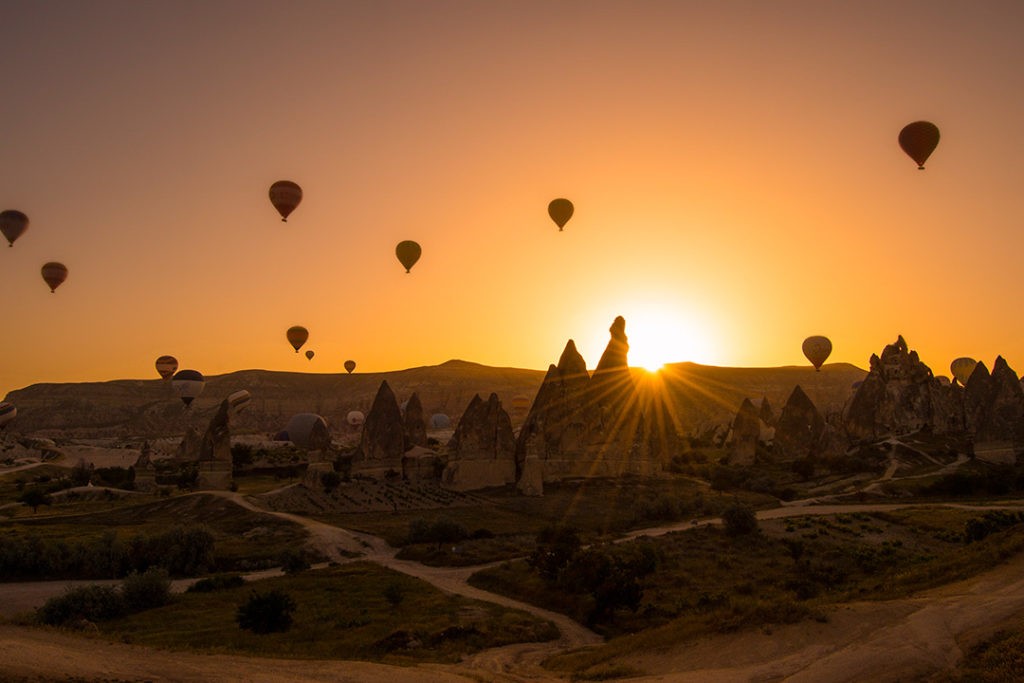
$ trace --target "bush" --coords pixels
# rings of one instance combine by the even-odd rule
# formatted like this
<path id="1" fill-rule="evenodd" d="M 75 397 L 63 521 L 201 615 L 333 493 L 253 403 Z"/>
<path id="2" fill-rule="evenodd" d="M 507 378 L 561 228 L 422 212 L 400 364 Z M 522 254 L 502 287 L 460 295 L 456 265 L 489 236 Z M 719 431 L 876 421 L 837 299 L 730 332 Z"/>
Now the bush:
<path id="1" fill-rule="evenodd" d="M 310 569 L 311 565 L 302 553 L 288 550 L 282 553 L 280 560 L 282 569 L 285 574 L 292 575 Z"/>
<path id="2" fill-rule="evenodd" d="M 45 491 L 39 488 L 34 487 L 24 491 L 18 499 L 19 502 L 33 509 L 35 514 L 40 506 L 51 506 L 51 498 Z"/>
<path id="3" fill-rule="evenodd" d="M 747 535 L 755 533 L 759 530 L 758 523 L 754 510 L 748 506 L 738 503 L 734 503 L 723 512 L 722 516 L 725 532 L 730 536 L 736 536 Z"/>
<path id="4" fill-rule="evenodd" d="M 62 595 L 51 598 L 37 611 L 37 618 L 43 623 L 49 625 L 63 625 L 84 619 L 94 621 L 114 618 L 123 615 L 126 611 L 125 602 L 120 592 L 112 586 L 90 585 L 69 589 Z"/>
<path id="5" fill-rule="evenodd" d="M 202 593 L 211 592 L 238 587 L 243 585 L 245 582 L 241 575 L 234 574 L 230 575 L 221 575 L 205 578 L 198 581 L 188 588 L 186 592 Z"/>
<path id="6" fill-rule="evenodd" d="M 410 522 L 407 543 L 436 543 L 439 549 L 443 543 L 454 543 L 465 539 L 470 535 L 464 526 L 458 523 L 443 517 L 431 523 L 421 519 L 415 519 Z"/>
<path id="7" fill-rule="evenodd" d="M 321 475 L 321 484 L 323 487 L 325 493 L 330 494 L 341 484 L 342 478 L 338 472 L 331 470 L 333 471 L 325 472 Z"/>
<path id="8" fill-rule="evenodd" d="M 127 610 L 134 612 L 161 606 L 167 604 L 170 600 L 170 591 L 171 583 L 168 573 L 164 568 L 152 567 L 141 574 L 134 572 L 130 574 L 122 581 L 121 592 Z"/>
<path id="9" fill-rule="evenodd" d="M 539 532 L 536 541 L 536 548 L 529 558 L 528 563 L 544 578 L 550 581 L 556 580 L 559 574 L 573 559 L 581 548 L 581 542 L 577 530 L 571 527 L 554 525 L 546 527 Z"/>
<path id="10" fill-rule="evenodd" d="M 401 586 L 396 582 L 392 582 L 387 585 L 384 591 L 384 596 L 388 603 L 393 607 L 397 607 L 404 599 L 404 592 Z"/>
<path id="11" fill-rule="evenodd" d="M 293 599 L 285 592 L 278 590 L 272 590 L 265 593 L 253 591 L 248 601 L 239 607 L 236 616 L 236 620 L 240 628 L 259 634 L 288 631 L 293 621 L 292 614 L 297 606 Z"/>

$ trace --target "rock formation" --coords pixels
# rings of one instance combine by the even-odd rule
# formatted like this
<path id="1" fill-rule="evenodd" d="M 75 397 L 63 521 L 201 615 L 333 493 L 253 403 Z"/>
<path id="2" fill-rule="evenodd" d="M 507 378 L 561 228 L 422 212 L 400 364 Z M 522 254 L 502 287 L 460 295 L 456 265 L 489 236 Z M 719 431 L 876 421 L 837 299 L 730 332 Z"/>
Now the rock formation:
<path id="1" fill-rule="evenodd" d="M 610 328 L 610 341 L 592 377 L 588 376 L 585 363 L 570 339 L 557 365 L 551 366 L 521 430 L 516 447 L 517 470 L 521 479 L 527 458 L 534 457 L 541 464 L 543 482 L 570 477 L 603 476 L 611 477 L 627 474 L 652 475 L 661 472 L 662 463 L 676 438 L 673 420 L 660 400 L 641 399 L 627 364 L 628 342 L 623 318 L 617 317 Z"/>
<path id="2" fill-rule="evenodd" d="M 969 426 L 973 439 L 975 452 L 981 456 L 984 452 L 1005 451 L 1006 462 L 1014 462 L 1016 454 L 1024 448 L 1021 438 L 1024 434 L 1024 395 L 1019 378 L 1000 355 L 996 360 L 990 376 L 983 364 L 979 363 L 969 379 L 965 394 Z"/>
<path id="3" fill-rule="evenodd" d="M 874 440 L 892 435 L 897 436 L 927 429 L 936 434 L 960 433 L 965 425 L 957 387 L 944 384 L 933 376 L 931 369 L 920 360 L 916 351 L 909 350 L 904 339 L 900 335 L 896 342 L 885 347 L 880 357 L 872 354 L 869 373 L 857 389 L 844 416 L 844 427 L 852 440 Z"/>
<path id="4" fill-rule="evenodd" d="M 230 487 L 232 480 L 231 438 L 230 427 L 230 406 L 225 398 L 213 417 L 200 443 L 198 463 L 198 488 L 204 490 L 225 490 Z"/>
<path id="5" fill-rule="evenodd" d="M 382 381 L 370 410 L 365 419 L 359 446 L 352 459 L 352 474 L 360 473 L 383 477 L 390 471 L 399 475 L 402 470 L 402 457 L 405 451 L 405 426 L 397 400 L 386 380 Z"/>
<path id="6" fill-rule="evenodd" d="M 203 437 L 194 425 L 189 425 L 182 440 L 179 445 L 177 452 L 177 459 L 181 462 L 194 462 L 199 458 Z"/>
<path id="7" fill-rule="evenodd" d="M 790 462 L 794 460 L 821 455 L 827 446 L 828 436 L 825 421 L 813 403 L 798 384 L 784 406 L 776 425 L 773 452 L 773 459 L 779 462 Z"/>
<path id="8" fill-rule="evenodd" d="M 728 451 L 729 463 L 736 465 L 753 465 L 755 458 L 758 441 L 761 431 L 761 421 L 758 411 L 749 398 L 744 400 L 739 409 L 733 422 Z"/>
<path id="9" fill-rule="evenodd" d="M 427 430 L 422 405 L 418 395 L 415 391 L 406 404 L 404 416 L 405 449 L 408 450 L 416 446 L 427 447 Z"/>
<path id="10" fill-rule="evenodd" d="M 156 491 L 155 466 L 152 460 L 153 451 L 149 441 L 145 441 L 142 445 L 139 456 L 136 461 L 133 467 L 135 472 L 134 481 L 134 486 L 136 490 L 144 492 Z"/>
<path id="11" fill-rule="evenodd" d="M 774 427 L 776 423 L 776 416 L 772 407 L 767 397 L 763 397 L 761 403 L 759 413 L 759 417 L 762 422 L 769 427 Z"/>
<path id="12" fill-rule="evenodd" d="M 446 486 L 458 490 L 469 490 L 488 487 L 500 486 L 516 482 L 515 439 L 510 418 L 496 394 L 492 393 L 486 403 L 476 394 L 463 414 L 448 445 L 449 460 L 442 476 L 442 483 Z"/>

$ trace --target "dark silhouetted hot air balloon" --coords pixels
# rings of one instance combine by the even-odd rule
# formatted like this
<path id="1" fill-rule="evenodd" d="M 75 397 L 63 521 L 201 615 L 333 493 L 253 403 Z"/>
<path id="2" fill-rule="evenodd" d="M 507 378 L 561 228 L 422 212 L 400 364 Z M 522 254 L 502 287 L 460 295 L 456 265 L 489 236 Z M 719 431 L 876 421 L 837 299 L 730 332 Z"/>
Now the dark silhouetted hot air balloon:
<path id="1" fill-rule="evenodd" d="M 15 418 L 17 414 L 17 410 L 15 406 L 8 402 L 0 402 L 0 429 L 2 429 Z"/>
<path id="2" fill-rule="evenodd" d="M 68 269 L 63 264 L 56 262 L 49 262 L 44 264 L 41 270 L 42 277 L 50 288 L 52 293 L 66 280 L 68 273 Z"/>
<path id="3" fill-rule="evenodd" d="M 802 347 L 803 353 L 816 369 L 819 372 L 822 365 L 829 356 L 832 350 L 832 345 L 829 339 L 823 336 L 811 336 L 804 340 Z"/>
<path id="4" fill-rule="evenodd" d="M 20 211 L 14 210 L 5 210 L 0 213 L 0 231 L 9 243 L 9 247 L 13 247 L 14 241 L 27 230 L 29 223 L 27 215 Z"/>
<path id="5" fill-rule="evenodd" d="M 901 131 L 898 138 L 899 144 L 903 151 L 917 163 L 920 170 L 924 170 L 924 163 L 936 148 L 940 138 L 939 128 L 929 121 L 916 121 L 905 126 Z"/>
<path id="6" fill-rule="evenodd" d="M 347 415 L 346 420 L 348 424 L 353 427 L 357 427 L 362 425 L 365 421 L 365 415 L 360 411 L 350 411 Z"/>
<path id="7" fill-rule="evenodd" d="M 167 379 L 175 373 L 178 367 L 178 362 L 175 357 L 168 355 L 162 355 L 156 359 L 155 364 L 156 369 L 162 379 Z"/>
<path id="8" fill-rule="evenodd" d="M 293 326 L 286 331 L 286 336 L 288 341 L 293 347 L 298 354 L 299 349 L 304 345 L 308 338 L 309 334 L 307 329 L 301 326 Z"/>
<path id="9" fill-rule="evenodd" d="M 330 434 L 326 420 L 319 415 L 311 413 L 301 413 L 293 416 L 289 421 L 285 429 L 292 443 L 300 448 L 313 450 L 330 448 Z"/>
<path id="10" fill-rule="evenodd" d="M 194 398 L 198 397 L 203 391 L 205 384 L 205 380 L 202 374 L 197 371 L 185 369 L 178 372 L 172 377 L 172 386 L 187 408 L 190 405 Z"/>
<path id="11" fill-rule="evenodd" d="M 305 353 L 305 357 L 309 360 L 311 361 L 316 353 L 312 350 L 307 350 Z"/>
<path id="12" fill-rule="evenodd" d="M 292 213 L 302 200 L 302 190 L 299 185 L 291 181 L 282 180 L 276 182 L 270 187 L 269 194 L 270 200 L 282 217 L 282 222 L 286 222 L 289 215 Z"/>
<path id="13" fill-rule="evenodd" d="M 344 367 L 347 373 L 351 374 L 355 370 L 356 366 L 356 362 L 353 360 L 346 360 L 344 363 Z"/>
<path id="14" fill-rule="evenodd" d="M 548 210 L 549 215 L 554 222 L 559 227 L 559 231 L 562 231 L 567 222 L 570 220 L 574 212 L 574 205 L 570 200 L 562 198 L 558 198 L 553 200 L 549 203 Z"/>
<path id="15" fill-rule="evenodd" d="M 960 357 L 951 362 L 950 368 L 951 372 L 954 377 L 962 386 L 966 386 L 966 384 L 977 365 L 977 361 L 972 358 L 966 357 Z"/>
<path id="16" fill-rule="evenodd" d="M 450 428 L 451 424 L 450 418 L 444 414 L 438 413 L 431 416 L 431 429 L 445 429 Z"/>
<path id="17" fill-rule="evenodd" d="M 406 268 L 406 272 L 409 273 L 411 268 L 419 259 L 422 251 L 420 245 L 414 241 L 407 240 L 399 243 L 396 247 L 396 255 L 401 264 Z"/>
<path id="18" fill-rule="evenodd" d="M 231 394 L 226 398 L 230 408 L 237 414 L 241 413 L 249 404 L 251 401 L 251 393 L 247 390 L 242 389 Z"/>

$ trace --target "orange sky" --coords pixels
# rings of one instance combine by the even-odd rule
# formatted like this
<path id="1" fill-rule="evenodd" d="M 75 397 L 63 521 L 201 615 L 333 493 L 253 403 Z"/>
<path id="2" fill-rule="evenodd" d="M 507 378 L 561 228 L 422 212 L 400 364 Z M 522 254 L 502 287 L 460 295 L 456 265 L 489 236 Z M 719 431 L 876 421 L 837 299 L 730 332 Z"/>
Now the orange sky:
<path id="1" fill-rule="evenodd" d="M 901 334 L 938 373 L 960 354 L 991 362 L 998 353 L 1024 372 L 1024 326 L 1019 315 L 1024 133 L 1023 2 L 912 2 L 342 2 L 7 2 L 0 7 L 8 56 L 0 66 L 6 105 L 0 112 L 0 208 L 25 210 L 33 224 L 13 249 L 0 249 L 3 333 L 0 337 L 0 394 L 35 382 L 157 377 L 152 362 L 165 352 L 208 375 L 251 367 L 336 373 L 349 357 L 364 371 L 389 370 L 459 358 L 495 365 L 545 368 L 572 337 L 591 366 L 596 364 L 614 316 L 624 315 L 634 352 L 666 360 L 742 366 L 800 364 L 803 337 L 824 333 L 834 341 L 833 360 L 859 364 Z M 936 122 L 944 138 L 921 173 L 895 144 L 901 126 L 919 118 Z M 278 178 L 301 183 L 306 198 L 285 225 L 267 200 L 267 187 Z M 425 254 L 408 276 L 394 259 L 394 245 L 405 238 L 420 241 Z M 576 214 L 561 234 L 548 219 L 547 202 L 561 195 L 575 202 Z M 283 332 L 295 323 L 309 327 L 313 362 L 291 352 Z M 48 259 L 67 263 L 70 279 L 52 296 L 38 275 Z"/>

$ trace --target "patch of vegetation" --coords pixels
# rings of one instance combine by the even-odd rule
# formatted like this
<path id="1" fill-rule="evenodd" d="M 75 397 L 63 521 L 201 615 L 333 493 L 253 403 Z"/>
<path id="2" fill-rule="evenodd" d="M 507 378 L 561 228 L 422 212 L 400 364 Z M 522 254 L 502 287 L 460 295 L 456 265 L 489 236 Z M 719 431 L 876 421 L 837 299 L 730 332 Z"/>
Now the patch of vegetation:
<path id="1" fill-rule="evenodd" d="M 123 581 L 120 587 L 101 585 L 88 585 L 68 589 L 64 594 L 50 599 L 36 611 L 36 618 L 40 623 L 57 626 L 78 624 L 84 621 L 93 623 L 117 618 L 129 613 L 138 612 L 168 604 L 170 597 L 170 581 L 165 571 L 152 569 L 142 574 L 132 574 Z"/>
<path id="2" fill-rule="evenodd" d="M 229 574 L 227 575 L 220 575 L 204 578 L 197 581 L 185 591 L 201 593 L 222 590 L 239 587 L 245 584 L 243 577 L 237 574 Z"/>
<path id="3" fill-rule="evenodd" d="M 254 582 L 237 588 L 183 594 L 166 606 L 99 624 L 101 635 L 117 640 L 127 637 L 139 645 L 272 656 L 370 660 L 397 663 L 458 661 L 465 654 L 504 644 L 552 640 L 559 635 L 554 625 L 521 611 L 447 595 L 417 579 L 368 563 L 355 563 Z M 295 605 L 292 624 L 286 632 L 257 633 L 239 628 L 236 618 L 239 606 L 251 598 L 252 587 L 261 595 L 277 590 L 290 596 Z M 397 604 L 387 596 L 395 590 L 403 596 Z"/>
<path id="4" fill-rule="evenodd" d="M 240 628 L 259 634 L 278 633 L 288 631 L 294 621 L 292 616 L 297 606 L 291 596 L 280 590 L 270 590 L 264 593 L 253 591 L 247 601 L 238 608 L 236 615 L 236 620 Z"/>
<path id="5" fill-rule="evenodd" d="M 936 678 L 935 683 L 998 683 L 1019 680 L 1024 669 L 1024 621 L 1012 628 L 998 632 L 990 638 L 976 645 L 969 650 L 954 672 Z"/>

